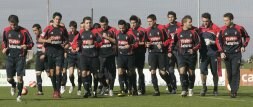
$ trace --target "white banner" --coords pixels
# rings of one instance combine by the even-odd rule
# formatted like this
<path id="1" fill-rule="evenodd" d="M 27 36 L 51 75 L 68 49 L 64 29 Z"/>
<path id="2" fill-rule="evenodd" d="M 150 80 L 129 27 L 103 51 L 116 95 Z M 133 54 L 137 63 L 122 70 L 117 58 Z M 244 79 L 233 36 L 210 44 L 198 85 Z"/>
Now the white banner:
<path id="1" fill-rule="evenodd" d="M 36 73 L 34 69 L 27 69 L 26 72 L 26 76 L 24 78 L 24 85 L 27 86 L 28 86 L 29 82 L 32 81 L 36 81 Z M 10 85 L 7 81 L 7 79 L 6 70 L 2 69 L 0 71 L 0 86 L 10 86 Z M 148 69 L 144 69 L 143 71 L 145 76 L 145 82 L 147 86 L 152 86 L 151 77 L 151 75 Z M 46 72 L 43 72 L 42 75 L 43 86 L 51 86 L 51 79 L 47 76 Z M 195 72 L 196 75 L 195 86 L 202 86 L 202 84 L 200 74 L 200 70 L 198 69 L 196 69 Z M 219 77 L 219 81 L 218 85 L 221 86 L 225 86 L 225 69 L 223 69 L 222 72 L 222 77 Z M 207 78 L 207 86 L 213 86 L 213 80 L 212 75 L 210 69 L 208 74 L 209 74 Z M 158 83 L 159 85 L 164 86 L 166 85 L 165 81 L 161 78 L 157 70 Z M 177 85 L 180 86 L 180 80 L 178 71 L 175 68 L 175 74 L 177 81 Z M 118 79 L 118 75 L 115 80 L 115 86 L 119 86 Z M 75 69 L 75 82 L 77 85 L 77 72 Z M 67 86 L 70 86 L 71 84 L 68 78 L 67 82 Z M 137 75 L 137 79 L 138 81 L 138 77 Z M 138 76 L 138 73 L 137 74 Z"/>

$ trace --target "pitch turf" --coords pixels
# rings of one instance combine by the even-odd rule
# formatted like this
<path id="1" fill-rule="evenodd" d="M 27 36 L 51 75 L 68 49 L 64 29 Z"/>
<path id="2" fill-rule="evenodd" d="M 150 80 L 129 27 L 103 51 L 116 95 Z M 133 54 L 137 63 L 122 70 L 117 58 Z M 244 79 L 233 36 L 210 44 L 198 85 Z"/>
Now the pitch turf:
<path id="1" fill-rule="evenodd" d="M 99 98 L 82 98 L 82 96 L 76 96 L 76 90 L 71 94 L 68 93 L 68 87 L 66 91 L 62 96 L 64 98 L 58 99 L 52 99 L 52 87 L 43 87 L 45 95 L 41 96 L 35 95 L 36 91 L 36 88 L 28 88 L 29 92 L 28 95 L 23 96 L 23 102 L 19 103 L 16 102 L 16 96 L 11 96 L 9 90 L 10 92 L 10 87 L 0 87 L 0 107 L 82 107 L 139 107 L 252 107 L 253 103 L 253 87 L 241 87 L 237 98 L 233 99 L 228 96 L 227 90 L 223 87 L 219 87 L 219 96 L 216 97 L 212 95 L 212 87 L 208 87 L 208 95 L 204 97 L 199 96 L 199 93 L 202 87 L 195 87 L 194 93 L 194 97 L 189 97 L 183 98 L 179 95 L 180 91 L 179 89 L 177 95 L 166 94 L 165 87 L 160 87 L 161 96 L 152 96 L 153 91 L 152 87 L 147 87 L 147 95 L 143 96 L 133 96 L 117 97 L 116 95 L 117 91 L 114 91 L 115 95 L 114 97 L 102 96 L 97 97 Z M 118 90 L 117 86 L 115 90 Z"/>

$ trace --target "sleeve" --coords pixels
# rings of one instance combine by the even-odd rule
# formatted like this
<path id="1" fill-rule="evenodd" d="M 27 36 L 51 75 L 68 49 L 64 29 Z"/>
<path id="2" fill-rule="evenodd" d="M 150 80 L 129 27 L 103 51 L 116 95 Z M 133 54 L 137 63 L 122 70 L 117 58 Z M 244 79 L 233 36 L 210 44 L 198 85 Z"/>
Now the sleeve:
<path id="1" fill-rule="evenodd" d="M 6 35 L 6 31 L 4 31 L 3 34 L 2 45 L 2 49 L 9 47 L 8 46 L 8 41 Z"/>
<path id="2" fill-rule="evenodd" d="M 76 49 L 76 47 L 79 47 L 78 41 L 80 34 L 78 33 L 74 38 L 72 43 L 71 46 L 73 49 Z"/>
<path id="3" fill-rule="evenodd" d="M 69 43 L 69 42 L 68 36 L 69 38 L 68 33 L 66 29 L 67 28 L 63 28 L 63 42 L 66 43 L 64 44 Z"/>
<path id="4" fill-rule="evenodd" d="M 223 47 L 224 41 L 223 43 L 222 31 L 218 32 L 220 33 L 217 33 L 216 39 L 216 43 L 218 50 L 218 52 L 223 52 L 222 45 Z"/>
<path id="5" fill-rule="evenodd" d="M 193 35 L 194 39 L 193 37 L 194 43 L 194 45 L 193 50 L 196 51 L 200 48 L 201 44 L 201 41 L 199 36 L 197 32 L 194 32 L 194 37 Z"/>
<path id="6" fill-rule="evenodd" d="M 247 46 L 250 40 L 250 37 L 244 28 L 242 27 L 241 31 L 243 39 L 244 39 L 242 46 L 245 47 Z"/>
<path id="7" fill-rule="evenodd" d="M 44 38 L 42 39 L 48 38 L 48 27 L 46 27 L 43 31 L 41 35 L 40 34 L 40 38 Z"/>
<path id="8" fill-rule="evenodd" d="M 177 33 L 175 33 L 174 38 L 173 40 L 171 37 L 171 41 L 168 47 L 168 52 L 171 53 L 172 53 L 173 48 L 176 46 L 178 39 Z"/>
<path id="9" fill-rule="evenodd" d="M 131 48 L 134 49 L 138 47 L 138 41 L 136 41 L 136 37 L 133 35 L 129 36 L 131 37 L 130 40 L 131 44 Z"/>
<path id="10" fill-rule="evenodd" d="M 34 45 L 32 38 L 28 31 L 23 34 L 27 37 L 24 38 L 26 38 L 25 45 L 26 45 L 28 49 L 32 49 L 32 48 Z"/>

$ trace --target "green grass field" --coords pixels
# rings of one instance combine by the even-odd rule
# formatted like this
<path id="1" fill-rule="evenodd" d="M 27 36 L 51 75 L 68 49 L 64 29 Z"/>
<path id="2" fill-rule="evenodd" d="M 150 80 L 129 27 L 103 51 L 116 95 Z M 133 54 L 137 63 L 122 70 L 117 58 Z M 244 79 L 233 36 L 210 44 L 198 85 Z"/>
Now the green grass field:
<path id="1" fill-rule="evenodd" d="M 29 92 L 28 95 L 23 96 L 23 102 L 19 103 L 16 102 L 16 97 L 10 95 L 9 91 L 10 87 L 0 87 L 0 107 L 82 107 L 139 107 L 252 107 L 253 103 L 253 87 L 240 87 L 240 89 L 238 97 L 234 99 L 230 98 L 227 91 L 224 86 L 219 88 L 219 97 L 212 96 L 212 87 L 209 87 L 208 95 L 204 97 L 199 96 L 199 94 L 201 87 L 195 87 L 194 93 L 195 93 L 193 97 L 189 97 L 183 98 L 179 95 L 180 91 L 179 89 L 177 95 L 166 94 L 165 87 L 160 87 L 161 95 L 156 97 L 152 96 L 153 91 L 152 87 L 147 87 L 147 95 L 143 96 L 132 96 L 118 97 L 116 96 L 112 97 L 104 96 L 100 96 L 97 98 L 87 98 L 85 99 L 81 96 L 77 96 L 75 91 L 70 95 L 67 90 L 63 95 L 61 99 L 52 99 L 52 87 L 44 87 L 44 96 L 39 96 L 35 95 L 36 91 L 36 88 L 28 88 Z M 115 90 L 115 95 L 117 92 Z"/>

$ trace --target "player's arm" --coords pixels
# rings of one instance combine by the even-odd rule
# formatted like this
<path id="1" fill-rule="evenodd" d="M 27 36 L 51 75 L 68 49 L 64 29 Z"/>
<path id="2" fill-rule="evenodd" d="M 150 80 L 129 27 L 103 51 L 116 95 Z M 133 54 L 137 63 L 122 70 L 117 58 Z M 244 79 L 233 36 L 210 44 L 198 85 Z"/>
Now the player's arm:
<path id="1" fill-rule="evenodd" d="M 244 39 L 242 44 L 242 48 L 243 46 L 245 48 L 248 44 L 250 40 L 250 37 L 245 29 L 242 27 L 241 31 L 243 39 Z"/>
<path id="2" fill-rule="evenodd" d="M 6 53 L 8 49 L 8 41 L 6 35 L 6 31 L 3 32 L 2 46 L 2 53 L 5 54 L 6 54 Z"/>
<path id="3" fill-rule="evenodd" d="M 110 42 L 115 43 L 115 38 L 114 39 L 115 35 L 112 35 L 112 37 L 110 37 L 109 33 L 108 34 L 104 33 L 102 35 L 102 37 L 110 41 Z M 112 38 L 113 37 L 113 38 Z"/>
<path id="4" fill-rule="evenodd" d="M 40 36 L 39 40 L 37 41 L 44 43 L 51 43 L 51 39 L 46 37 L 50 36 L 48 34 L 48 30 L 49 29 L 45 28 Z"/>
<path id="5" fill-rule="evenodd" d="M 31 36 L 28 31 L 23 34 L 25 34 L 25 38 L 26 38 L 25 44 L 24 44 L 26 49 L 32 49 L 32 48 L 34 45 L 34 43 Z"/>
<path id="6" fill-rule="evenodd" d="M 201 47 L 201 41 L 199 36 L 197 32 L 194 32 L 193 41 L 194 39 L 194 44 L 193 51 L 197 52 L 196 51 Z"/>

